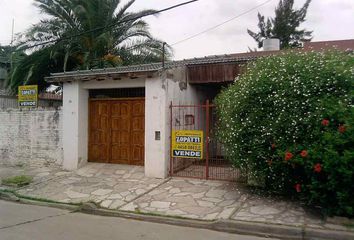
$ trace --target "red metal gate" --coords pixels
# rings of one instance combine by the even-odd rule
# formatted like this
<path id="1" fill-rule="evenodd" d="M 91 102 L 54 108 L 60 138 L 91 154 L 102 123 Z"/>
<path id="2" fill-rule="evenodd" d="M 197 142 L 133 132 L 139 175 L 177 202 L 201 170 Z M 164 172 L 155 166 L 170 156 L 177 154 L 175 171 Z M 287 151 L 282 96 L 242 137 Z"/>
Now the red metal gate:
<path id="1" fill-rule="evenodd" d="M 205 104 L 195 105 L 174 105 L 171 101 L 170 108 L 170 115 L 171 137 L 173 130 L 200 130 L 204 132 L 204 136 L 203 143 L 204 141 L 203 157 L 202 159 L 198 159 L 174 157 L 170 153 L 170 175 L 180 177 L 233 181 L 240 180 L 240 170 L 233 168 L 229 161 L 225 157 L 222 144 L 218 142 L 215 133 L 217 121 L 215 110 L 215 106 L 207 100 Z M 172 145 L 172 138 L 171 140 L 171 147 Z"/>

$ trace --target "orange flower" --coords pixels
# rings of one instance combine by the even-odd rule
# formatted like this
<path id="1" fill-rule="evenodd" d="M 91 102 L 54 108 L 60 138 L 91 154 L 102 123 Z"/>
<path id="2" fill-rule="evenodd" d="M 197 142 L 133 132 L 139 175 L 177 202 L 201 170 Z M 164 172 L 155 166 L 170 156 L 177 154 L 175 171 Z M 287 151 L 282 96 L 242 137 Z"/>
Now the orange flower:
<path id="1" fill-rule="evenodd" d="M 340 133 L 344 133 L 346 131 L 346 127 L 344 125 L 340 125 L 338 128 L 338 130 Z"/>
<path id="2" fill-rule="evenodd" d="M 308 151 L 306 150 L 302 150 L 300 154 L 302 158 L 303 157 L 304 158 L 308 156 Z"/>
<path id="3" fill-rule="evenodd" d="M 314 165 L 314 172 L 319 173 L 322 171 L 322 167 L 320 163 L 318 163 Z"/>
<path id="4" fill-rule="evenodd" d="M 323 126 L 328 126 L 329 124 L 329 120 L 327 119 L 323 119 L 321 123 Z"/>
<path id="5" fill-rule="evenodd" d="M 295 187 L 294 185 L 296 192 L 299 192 L 297 193 L 301 192 L 301 186 L 298 182 L 296 185 L 295 183 Z"/>
<path id="6" fill-rule="evenodd" d="M 271 144 L 271 148 L 274 149 L 276 148 L 276 146 L 273 142 L 273 144 Z"/>
<path id="7" fill-rule="evenodd" d="M 286 152 L 285 155 L 285 160 L 288 161 L 293 157 L 293 154 L 290 152 Z"/>
<path id="8" fill-rule="evenodd" d="M 267 160 L 267 163 L 270 167 L 272 164 L 272 160 Z"/>

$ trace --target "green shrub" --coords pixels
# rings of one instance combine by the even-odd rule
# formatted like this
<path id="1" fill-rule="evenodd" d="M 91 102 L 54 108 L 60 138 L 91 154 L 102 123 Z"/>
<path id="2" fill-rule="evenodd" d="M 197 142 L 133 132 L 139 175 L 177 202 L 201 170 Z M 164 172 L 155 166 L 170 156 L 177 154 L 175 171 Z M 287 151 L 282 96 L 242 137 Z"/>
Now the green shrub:
<path id="1" fill-rule="evenodd" d="M 307 52 L 289 52 L 285 54 L 261 59 L 249 64 L 245 73 L 217 97 L 216 102 L 219 118 L 218 136 L 225 146 L 227 154 L 235 166 L 241 168 L 252 178 L 262 179 L 266 188 L 270 191 L 285 194 L 298 196 L 309 204 L 321 206 L 326 213 L 350 216 L 354 216 L 354 123 L 354 58 L 353 54 L 330 51 L 323 53 Z"/>

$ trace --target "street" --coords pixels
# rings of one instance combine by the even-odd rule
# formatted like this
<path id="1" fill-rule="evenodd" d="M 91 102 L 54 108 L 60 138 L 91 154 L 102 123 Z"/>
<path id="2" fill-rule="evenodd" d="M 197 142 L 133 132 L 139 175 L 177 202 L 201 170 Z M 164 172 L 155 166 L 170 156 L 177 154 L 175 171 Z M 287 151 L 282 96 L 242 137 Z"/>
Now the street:
<path id="1" fill-rule="evenodd" d="M 207 230 L 153 223 L 139 221 L 120 218 L 96 216 L 79 213 L 73 213 L 67 210 L 13 203 L 12 202 L 0 201 L 0 240 L 43 240 L 47 239 L 56 240 L 67 240 L 71 239 L 80 240 L 103 240 L 107 239 L 134 240 L 140 239 L 155 240 L 165 239 L 172 240 L 183 239 L 198 240 L 215 239 L 222 240 L 226 239 L 241 240 L 253 240 L 270 239 L 268 238 L 261 238 L 218 232 Z"/>

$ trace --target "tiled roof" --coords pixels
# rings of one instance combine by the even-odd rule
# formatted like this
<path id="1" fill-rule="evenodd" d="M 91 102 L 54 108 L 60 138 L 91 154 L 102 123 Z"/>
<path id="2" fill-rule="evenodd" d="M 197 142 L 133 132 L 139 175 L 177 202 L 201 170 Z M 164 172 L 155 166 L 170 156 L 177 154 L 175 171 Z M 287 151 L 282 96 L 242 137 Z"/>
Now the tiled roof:
<path id="1" fill-rule="evenodd" d="M 350 39 L 348 40 L 341 40 L 329 41 L 309 42 L 305 42 L 304 45 L 304 50 L 312 50 L 319 51 L 327 49 L 334 48 L 338 50 L 345 51 L 349 50 L 353 51 L 354 49 L 354 39 Z"/>

